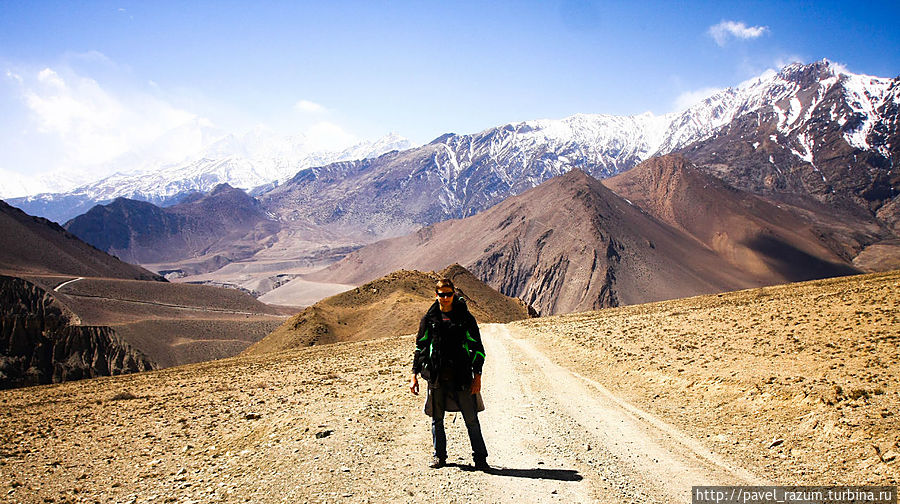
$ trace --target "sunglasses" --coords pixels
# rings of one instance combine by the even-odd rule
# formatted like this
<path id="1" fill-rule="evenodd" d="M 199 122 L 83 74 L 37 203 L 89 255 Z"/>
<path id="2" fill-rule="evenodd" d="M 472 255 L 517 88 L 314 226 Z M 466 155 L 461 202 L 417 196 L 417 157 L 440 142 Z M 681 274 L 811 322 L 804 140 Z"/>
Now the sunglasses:
<path id="1" fill-rule="evenodd" d="M 438 292 L 440 293 L 436 293 L 438 297 L 442 298 L 446 298 L 451 297 L 455 294 L 452 292 L 446 293 L 442 293 Z"/>

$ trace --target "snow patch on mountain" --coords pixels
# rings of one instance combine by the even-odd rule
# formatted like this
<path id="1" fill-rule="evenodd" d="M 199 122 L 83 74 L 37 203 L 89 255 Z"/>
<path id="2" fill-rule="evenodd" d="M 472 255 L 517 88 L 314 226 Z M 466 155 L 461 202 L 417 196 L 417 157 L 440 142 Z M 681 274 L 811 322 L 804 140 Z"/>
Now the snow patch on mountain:
<path id="1" fill-rule="evenodd" d="M 164 205 L 174 203 L 176 197 L 193 192 L 207 192 L 222 183 L 246 190 L 269 184 L 277 185 L 289 179 L 299 171 L 312 166 L 320 166 L 335 162 L 372 158 L 392 150 L 402 150 L 411 147 L 408 140 L 394 133 L 373 141 L 360 142 L 340 151 L 317 150 L 304 136 L 279 136 L 264 128 L 257 127 L 242 135 L 228 135 L 220 138 L 203 149 L 197 158 L 180 163 L 151 166 L 127 172 L 119 172 L 65 193 L 43 193 L 19 199 L 15 202 L 26 205 L 34 203 L 48 203 L 66 198 L 97 202 L 109 201 L 121 196 Z M 54 216 L 59 220 L 75 215 Z"/>

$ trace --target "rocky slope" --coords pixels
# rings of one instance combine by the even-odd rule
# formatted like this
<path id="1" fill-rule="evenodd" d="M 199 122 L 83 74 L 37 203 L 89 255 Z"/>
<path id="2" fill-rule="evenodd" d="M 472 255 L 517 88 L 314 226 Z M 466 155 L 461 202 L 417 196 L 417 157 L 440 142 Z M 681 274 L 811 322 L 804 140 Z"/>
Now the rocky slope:
<path id="1" fill-rule="evenodd" d="M 251 355 L 334 342 L 377 338 L 385 335 L 417 332 L 421 317 L 434 300 L 434 284 L 440 278 L 450 278 L 476 320 L 483 323 L 508 322 L 530 317 L 528 307 L 519 300 L 506 297 L 484 284 L 463 267 L 456 264 L 437 272 L 398 271 L 343 293 L 324 299 L 291 318 L 270 334 L 247 349 L 244 354 Z"/>
<path id="2" fill-rule="evenodd" d="M 900 158 L 900 127 L 897 122 L 900 103 L 900 78 L 887 79 L 849 73 L 837 65 L 823 60 L 809 65 L 792 64 L 786 67 L 773 77 L 752 82 L 742 90 L 729 90 L 707 100 L 709 106 L 719 106 L 739 111 L 715 133 L 680 150 L 689 159 L 737 187 L 764 194 L 791 194 L 808 195 L 838 207 L 849 203 L 897 229 L 896 197 L 900 174 L 896 167 Z"/>
<path id="3" fill-rule="evenodd" d="M 812 222 L 792 207 L 733 187 L 721 180 L 707 174 L 679 155 L 668 155 L 651 159 L 625 173 L 603 180 L 603 184 L 657 218 L 688 234 L 736 267 L 778 283 L 807 280 L 853 273 L 854 269 L 849 263 L 865 244 L 878 241 L 886 232 L 870 220 L 849 232 L 843 225 L 820 219 Z M 849 219 L 833 219 L 843 224 Z"/>
<path id="4" fill-rule="evenodd" d="M 57 302 L 55 295 L 31 283 L 19 278 L 0 276 L 0 389 L 53 383 L 156 369 L 156 365 L 145 355 L 120 338 L 111 327 L 76 325 L 78 318 Z"/>

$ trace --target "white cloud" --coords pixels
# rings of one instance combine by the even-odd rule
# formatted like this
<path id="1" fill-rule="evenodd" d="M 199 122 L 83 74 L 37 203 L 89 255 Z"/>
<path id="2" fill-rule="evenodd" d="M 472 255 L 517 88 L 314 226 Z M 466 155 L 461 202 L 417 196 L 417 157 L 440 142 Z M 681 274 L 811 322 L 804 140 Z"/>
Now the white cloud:
<path id="1" fill-rule="evenodd" d="M 64 173 L 70 180 L 98 178 L 116 171 L 132 169 L 125 161 L 141 159 L 141 164 L 154 161 L 175 162 L 199 150 L 208 139 L 209 121 L 147 92 L 134 89 L 112 89 L 91 78 L 79 75 L 69 68 L 47 68 L 39 70 L 7 70 L 6 74 L 25 115 L 19 118 L 8 118 L 10 124 L 21 123 L 24 128 L 20 137 L 5 142 L 6 152 L 0 152 L 0 169 L 14 170 L 26 177 L 41 178 L 52 172 L 55 179 Z M 21 187 L 33 185 L 19 179 L 14 185 Z M 8 152 L 13 146 L 18 152 Z"/>
<path id="2" fill-rule="evenodd" d="M 722 88 L 709 87 L 701 89 L 683 92 L 675 99 L 675 111 L 680 112 L 706 99 L 723 90 Z"/>
<path id="3" fill-rule="evenodd" d="M 21 85 L 23 82 L 23 80 L 21 76 L 9 70 L 6 71 L 6 76 Z"/>
<path id="4" fill-rule="evenodd" d="M 716 42 L 720 46 L 724 46 L 730 37 L 741 39 L 754 39 L 759 37 L 768 32 L 769 28 L 765 26 L 758 26 L 748 27 L 743 22 L 739 22 L 723 20 L 723 21 L 709 28 L 708 33 Z"/>
<path id="5" fill-rule="evenodd" d="M 306 129 L 303 133 L 316 150 L 342 150 L 358 142 L 358 138 L 345 130 L 340 126 L 334 123 L 328 122 L 319 122 Z"/>
<path id="6" fill-rule="evenodd" d="M 317 103 L 307 100 L 300 100 L 294 105 L 295 109 L 301 112 L 310 113 L 321 113 L 326 111 L 327 109 L 323 106 Z"/>
<path id="7" fill-rule="evenodd" d="M 23 97 L 40 132 L 56 137 L 63 145 L 67 163 L 77 166 L 101 164 L 136 148 L 150 144 L 169 131 L 190 123 L 197 118 L 194 114 L 174 107 L 150 95 L 132 94 L 126 97 L 119 97 L 104 88 L 94 79 L 76 76 L 64 78 L 52 68 L 46 68 L 38 72 L 34 83 L 24 82 Z"/>

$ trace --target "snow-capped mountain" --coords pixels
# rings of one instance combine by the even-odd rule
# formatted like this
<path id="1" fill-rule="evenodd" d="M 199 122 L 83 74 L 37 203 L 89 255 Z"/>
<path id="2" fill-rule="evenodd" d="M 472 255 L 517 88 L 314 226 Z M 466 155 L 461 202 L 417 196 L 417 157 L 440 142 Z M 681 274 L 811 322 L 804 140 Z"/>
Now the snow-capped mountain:
<path id="1" fill-rule="evenodd" d="M 781 193 L 804 194 L 824 202 L 846 200 L 864 212 L 873 214 L 897 231 L 900 217 L 897 189 L 900 184 L 900 131 L 898 127 L 898 109 L 900 105 L 900 78 L 887 79 L 849 73 L 842 67 L 824 60 L 810 65 L 791 64 L 776 75 L 766 77 L 737 90 L 729 90 L 707 101 L 706 107 L 721 107 L 734 117 L 726 124 L 681 150 L 690 159 L 735 186 L 761 193 Z"/>
<path id="2" fill-rule="evenodd" d="M 11 202 L 37 215 L 53 215 L 50 206 L 67 206 L 67 217 L 87 210 L 94 203 L 124 196 L 167 205 L 189 191 L 207 191 L 221 182 L 253 191 L 274 214 L 287 221 L 300 219 L 319 224 L 349 223 L 374 237 L 390 235 L 447 219 L 471 215 L 577 167 L 600 179 L 620 173 L 653 156 L 680 151 L 700 167 L 738 187 L 757 192 L 792 192 L 824 198 L 830 193 L 845 196 L 890 223 L 900 204 L 892 204 L 900 178 L 895 167 L 898 156 L 898 80 L 852 74 L 836 64 L 824 60 L 807 65 L 794 64 L 725 90 L 681 112 L 660 116 L 648 113 L 634 116 L 580 114 L 558 120 L 536 120 L 509 124 L 472 134 L 447 134 L 420 148 L 374 157 L 381 153 L 409 146 L 404 139 L 392 135 L 372 144 L 362 144 L 338 153 L 311 152 L 303 138 L 279 139 L 257 129 L 242 137 L 228 136 L 209 146 L 203 156 L 188 163 L 159 168 L 136 175 L 116 175 L 66 194 L 35 197 Z"/>
<path id="3" fill-rule="evenodd" d="M 625 171 L 650 157 L 680 151 L 711 172 L 749 190 L 764 191 L 769 170 L 779 169 L 793 179 L 771 188 L 816 195 L 819 188 L 801 174 L 814 170 L 838 149 L 848 155 L 839 160 L 870 179 L 896 185 L 897 133 L 897 88 L 900 81 L 852 74 L 839 66 L 823 60 L 809 65 L 796 64 L 725 90 L 682 112 L 661 116 L 646 114 L 629 117 L 581 114 L 559 120 L 540 120 L 509 124 L 470 135 L 447 134 L 422 147 L 367 160 L 306 169 L 289 182 L 260 197 L 272 212 L 286 220 L 307 219 L 320 223 L 362 227 L 377 236 L 390 235 L 447 219 L 469 216 L 577 167 L 600 179 Z M 722 144 L 723 133 L 745 123 L 766 126 L 758 131 L 741 133 Z M 846 183 L 847 197 L 861 197 L 869 189 Z M 764 170 L 746 168 L 745 163 L 763 166 Z"/>
<path id="4" fill-rule="evenodd" d="M 391 151 L 409 148 L 408 140 L 393 133 L 374 141 L 364 141 L 338 151 L 319 150 L 305 136 L 282 137 L 262 128 L 256 128 L 243 135 L 227 135 L 208 145 L 196 158 L 180 163 L 150 167 L 126 173 L 117 173 L 65 193 L 46 193 L 7 201 L 31 214 L 63 222 L 86 211 L 96 204 L 108 202 L 120 196 L 165 206 L 174 203 L 192 192 L 208 192 L 222 183 L 248 191 L 261 186 L 274 186 L 288 179 L 302 169 L 335 162 L 369 158 Z"/>

